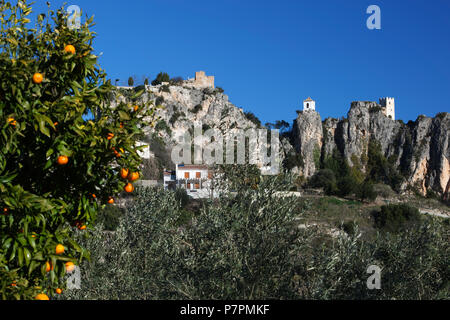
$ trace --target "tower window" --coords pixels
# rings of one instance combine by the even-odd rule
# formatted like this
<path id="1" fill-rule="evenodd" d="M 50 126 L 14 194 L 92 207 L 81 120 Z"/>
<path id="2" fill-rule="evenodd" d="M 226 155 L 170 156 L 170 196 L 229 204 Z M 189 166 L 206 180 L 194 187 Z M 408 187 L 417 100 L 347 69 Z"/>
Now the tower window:
<path id="1" fill-rule="evenodd" d="M 309 103 L 307 103 L 307 108 L 309 108 Z"/>

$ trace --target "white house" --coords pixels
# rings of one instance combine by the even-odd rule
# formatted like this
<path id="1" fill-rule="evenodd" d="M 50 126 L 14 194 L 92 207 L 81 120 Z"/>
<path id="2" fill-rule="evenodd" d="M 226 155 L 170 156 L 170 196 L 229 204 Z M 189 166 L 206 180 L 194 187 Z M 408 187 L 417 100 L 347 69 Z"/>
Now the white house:
<path id="1" fill-rule="evenodd" d="M 315 111 L 315 101 L 308 97 L 307 99 L 303 101 L 303 111 Z"/>
<path id="2" fill-rule="evenodd" d="M 209 197 L 210 193 L 211 181 L 213 173 L 206 165 L 178 164 L 175 171 L 169 171 L 165 170 L 163 175 L 164 177 L 164 189 L 175 189 L 176 187 L 180 187 L 186 189 L 187 193 L 194 198 L 205 198 Z"/>

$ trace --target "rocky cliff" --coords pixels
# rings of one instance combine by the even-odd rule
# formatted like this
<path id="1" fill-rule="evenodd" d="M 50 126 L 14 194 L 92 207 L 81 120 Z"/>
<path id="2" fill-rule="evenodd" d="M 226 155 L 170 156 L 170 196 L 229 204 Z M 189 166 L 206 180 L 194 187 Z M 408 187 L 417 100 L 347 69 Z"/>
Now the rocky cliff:
<path id="1" fill-rule="evenodd" d="M 372 102 L 357 101 L 352 103 L 347 118 L 337 119 L 327 118 L 322 122 L 318 113 L 314 111 L 300 112 L 294 123 L 292 140 L 303 159 L 303 166 L 300 171 L 306 178 L 311 176 L 317 171 L 317 148 L 320 147 L 320 156 L 322 160 L 332 155 L 335 149 L 345 157 L 350 166 L 357 165 L 364 171 L 367 169 L 369 144 L 371 140 L 379 143 L 381 152 L 388 161 L 404 178 L 401 189 L 406 189 L 409 185 L 424 194 L 431 190 L 448 197 L 450 185 L 450 152 L 449 145 L 450 113 L 440 113 L 433 118 L 419 116 L 416 121 L 405 124 L 400 120 L 394 121 L 384 115 L 379 104 Z"/>

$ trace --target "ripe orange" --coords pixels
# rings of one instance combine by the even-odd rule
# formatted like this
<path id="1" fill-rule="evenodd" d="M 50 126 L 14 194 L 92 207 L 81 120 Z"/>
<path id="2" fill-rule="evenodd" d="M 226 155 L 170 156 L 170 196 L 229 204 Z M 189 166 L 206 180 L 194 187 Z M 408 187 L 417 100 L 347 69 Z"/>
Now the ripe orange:
<path id="1" fill-rule="evenodd" d="M 62 289 L 58 288 L 55 290 L 56 293 L 60 295 L 61 293 L 62 295 Z"/>
<path id="2" fill-rule="evenodd" d="M 8 213 L 8 208 L 5 207 L 3 210 L 3 215 L 7 215 Z"/>
<path id="3" fill-rule="evenodd" d="M 69 160 L 67 156 L 59 156 L 57 161 L 59 165 L 65 165 L 67 164 Z"/>
<path id="4" fill-rule="evenodd" d="M 66 262 L 65 267 L 66 267 L 66 271 L 67 273 L 71 273 L 75 268 L 75 266 L 73 262 Z"/>
<path id="5" fill-rule="evenodd" d="M 43 79 L 43 75 L 40 73 L 36 73 L 34 74 L 32 79 L 35 84 L 38 84 L 42 83 Z"/>
<path id="6" fill-rule="evenodd" d="M 130 183 L 128 183 L 124 188 L 124 190 L 128 193 L 132 193 L 134 190 L 134 186 Z"/>
<path id="7" fill-rule="evenodd" d="M 75 47 L 72 45 L 66 45 L 64 51 L 67 53 L 75 54 L 76 52 Z"/>
<path id="8" fill-rule="evenodd" d="M 82 223 L 83 222 L 77 221 L 76 220 L 75 226 L 80 230 L 84 230 L 88 227 Z"/>
<path id="9" fill-rule="evenodd" d="M 50 264 L 51 263 L 47 261 L 46 264 L 46 272 L 51 272 L 49 271 L 54 270 L 54 267 Z"/>
<path id="10" fill-rule="evenodd" d="M 110 197 L 108 201 L 108 204 L 114 204 L 114 198 Z"/>
<path id="11" fill-rule="evenodd" d="M 11 126 L 16 126 L 17 122 L 14 118 L 10 117 L 11 118 L 7 118 L 9 119 L 7 120 L 9 124 L 13 125 Z"/>
<path id="12" fill-rule="evenodd" d="M 107 137 L 108 140 L 111 140 L 114 136 L 114 134 L 113 133 L 109 133 Z"/>
<path id="13" fill-rule="evenodd" d="M 65 248 L 64 247 L 62 244 L 58 244 L 55 249 L 56 254 L 60 254 L 64 253 Z"/>
<path id="14" fill-rule="evenodd" d="M 12 283 L 11 284 L 12 287 L 16 287 L 17 285 L 16 281 L 12 281 L 14 282 Z"/>
<path id="15" fill-rule="evenodd" d="M 94 195 L 93 193 L 92 196 L 95 200 L 96 196 L 95 193 Z"/>
<path id="16" fill-rule="evenodd" d="M 128 175 L 128 180 L 131 181 L 135 181 L 139 179 L 139 173 L 137 172 L 132 172 L 134 173 L 130 173 L 129 177 Z"/>
<path id="17" fill-rule="evenodd" d="M 35 298 L 37 300 L 50 300 L 48 296 L 46 294 L 42 293 L 38 294 Z"/>
<path id="18" fill-rule="evenodd" d="M 128 169 L 122 168 L 120 174 L 123 179 L 126 179 L 128 177 L 129 171 Z"/>
<path id="19" fill-rule="evenodd" d="M 137 112 L 139 108 L 137 105 L 135 106 L 134 107 L 134 111 Z"/>
<path id="20" fill-rule="evenodd" d="M 121 129 L 122 127 L 123 129 L 124 125 L 121 121 L 120 126 Z"/>

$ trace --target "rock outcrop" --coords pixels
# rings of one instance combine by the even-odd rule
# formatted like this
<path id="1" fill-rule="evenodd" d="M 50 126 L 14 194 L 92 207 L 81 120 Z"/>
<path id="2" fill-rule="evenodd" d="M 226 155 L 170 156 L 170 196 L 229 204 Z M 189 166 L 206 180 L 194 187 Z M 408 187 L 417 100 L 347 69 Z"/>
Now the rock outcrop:
<path id="1" fill-rule="evenodd" d="M 346 118 L 340 119 L 327 118 L 322 123 L 318 113 L 301 112 L 294 122 L 293 139 L 296 149 L 302 156 L 304 164 L 300 171 L 305 177 L 309 177 L 317 171 L 317 152 L 314 148 L 320 147 L 320 153 L 323 158 L 332 155 L 335 149 L 340 152 L 351 166 L 357 163 L 365 172 L 367 163 L 369 143 L 372 139 L 379 143 L 382 153 L 405 178 L 402 188 L 406 189 L 409 185 L 424 194 L 431 190 L 448 197 L 450 185 L 450 152 L 449 145 L 450 113 L 440 113 L 434 118 L 419 116 L 415 122 L 410 121 L 406 125 L 400 120 L 394 121 L 384 115 L 379 104 L 372 102 L 357 101 L 353 102 Z"/>
<path id="2" fill-rule="evenodd" d="M 310 110 L 308 111 L 299 112 L 293 126 L 294 144 L 296 151 L 301 155 L 304 164 L 302 168 L 300 168 L 300 174 L 307 178 L 311 177 L 319 167 L 321 151 L 323 143 L 323 139 L 322 122 L 319 113 L 315 111 Z"/>

